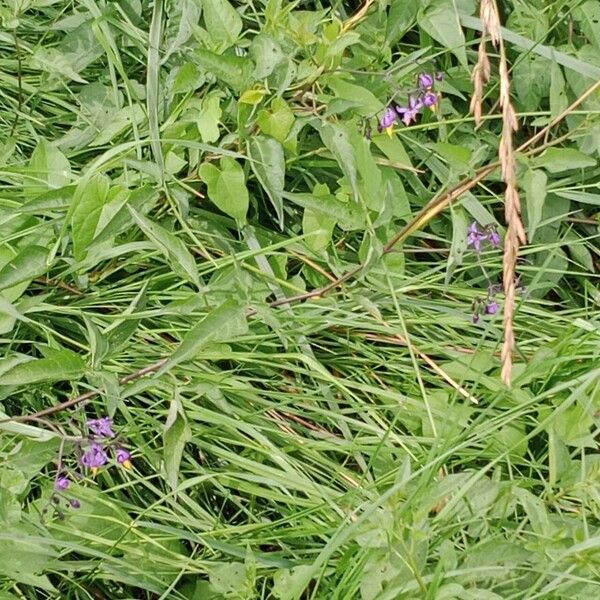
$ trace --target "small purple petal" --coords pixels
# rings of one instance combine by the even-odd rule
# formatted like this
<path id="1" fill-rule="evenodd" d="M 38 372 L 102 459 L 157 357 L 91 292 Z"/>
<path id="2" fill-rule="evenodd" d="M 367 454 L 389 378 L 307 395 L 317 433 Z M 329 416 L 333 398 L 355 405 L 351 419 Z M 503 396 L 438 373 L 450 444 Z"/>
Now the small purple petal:
<path id="1" fill-rule="evenodd" d="M 434 106 L 437 103 L 438 99 L 438 95 L 432 92 L 426 92 L 423 96 L 423 104 L 428 107 Z"/>
<path id="2" fill-rule="evenodd" d="M 70 485 L 70 480 L 65 476 L 61 476 L 56 480 L 55 485 L 55 489 L 58 491 L 63 491 L 68 489 Z"/>
<path id="3" fill-rule="evenodd" d="M 81 456 L 81 464 L 88 468 L 97 468 L 104 465 L 109 461 L 108 456 L 102 445 L 95 442 L 92 442 L 86 452 Z"/>
<path id="4" fill-rule="evenodd" d="M 497 231 L 493 231 L 488 234 L 488 239 L 491 245 L 495 248 L 499 247 L 501 239 L 500 236 Z"/>
<path id="5" fill-rule="evenodd" d="M 415 112 L 419 110 L 423 106 L 423 102 L 418 98 L 414 96 L 410 96 L 409 99 L 409 108 Z"/>
<path id="6" fill-rule="evenodd" d="M 75 499 L 71 499 L 70 502 L 70 506 L 75 509 L 77 509 L 81 507 L 81 504 L 79 500 Z"/>
<path id="7" fill-rule="evenodd" d="M 421 89 L 425 89 L 425 90 L 429 89 L 433 86 L 434 82 L 434 80 L 432 76 L 428 73 L 421 73 L 418 78 L 418 84 Z"/>
<path id="8" fill-rule="evenodd" d="M 477 324 L 479 322 L 480 318 L 479 314 L 478 313 L 474 313 L 472 316 L 472 320 L 473 324 Z"/>
<path id="9" fill-rule="evenodd" d="M 131 455 L 127 450 L 123 448 L 119 448 L 116 453 L 116 459 L 119 464 L 122 464 L 131 459 Z"/>
<path id="10" fill-rule="evenodd" d="M 440 71 L 437 71 L 435 75 L 435 79 L 438 81 L 443 81 L 444 79 L 444 73 Z"/>
<path id="11" fill-rule="evenodd" d="M 393 108 L 387 107 L 385 110 L 383 115 L 380 120 L 380 129 L 382 130 L 386 129 L 391 126 L 396 122 L 397 115 Z"/>
<path id="12" fill-rule="evenodd" d="M 92 419 L 87 421 L 87 426 L 92 433 L 100 437 L 105 438 L 110 438 L 115 436 L 114 432 L 112 430 L 112 420 L 108 417 L 103 417 L 98 419 Z"/>
<path id="13" fill-rule="evenodd" d="M 485 310 L 485 314 L 490 315 L 494 315 L 498 312 L 500 307 L 498 303 L 495 301 L 491 301 L 486 305 Z"/>

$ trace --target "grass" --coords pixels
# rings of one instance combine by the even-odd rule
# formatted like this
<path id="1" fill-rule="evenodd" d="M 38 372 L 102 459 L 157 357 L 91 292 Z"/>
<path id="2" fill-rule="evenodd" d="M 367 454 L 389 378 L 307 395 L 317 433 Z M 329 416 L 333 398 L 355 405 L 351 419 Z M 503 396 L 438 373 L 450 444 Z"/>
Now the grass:
<path id="1" fill-rule="evenodd" d="M 531 238 L 517 267 L 523 283 L 515 325 L 518 344 L 512 389 L 500 383 L 501 313 L 472 322 L 473 305 L 501 275 L 503 253 L 487 246 L 479 257 L 465 243 L 469 222 L 502 224 L 502 183 L 492 174 L 385 255 L 382 248 L 437 195 L 496 160 L 500 126 L 492 97 L 484 127 L 476 131 L 468 113 L 469 71 L 453 53 L 454 45 L 431 30 L 428 9 L 402 16 L 377 3 L 346 31 L 339 26 L 360 8 L 317 3 L 205 2 L 202 17 L 195 2 L 87 2 L 7 4 L 0 13 L 6 29 L 0 36 L 0 345 L 0 405 L 6 417 L 25 417 L 95 389 L 93 399 L 40 419 L 0 421 L 0 554 L 0 599 L 297 599 L 592 598 L 598 594 L 600 525 L 598 441 L 600 390 L 597 193 L 597 94 L 589 98 L 543 140 L 571 154 L 572 165 L 563 166 L 560 155 L 522 158 L 519 169 L 545 173 L 546 191 L 521 190 Z M 531 94 L 515 95 L 522 145 L 562 109 L 557 89 L 572 102 L 594 83 L 574 68 L 579 60 L 594 69 L 587 53 L 596 42 L 577 6 L 544 7 L 548 27 L 537 32 L 544 50 L 561 47 L 561 66 L 551 82 L 533 62 Z M 360 133 L 364 120 L 396 92 L 403 100 L 421 70 L 445 71 L 440 109 L 390 138 L 374 132 L 370 145 Z M 87 448 L 86 419 L 110 414 L 119 444 L 132 452 L 132 470 L 112 462 L 94 475 L 78 466 L 78 447 Z M 247 219 L 237 223 L 227 209 L 243 192 L 233 186 L 209 199 L 198 166 L 224 156 L 237 160 L 249 198 Z M 279 200 L 249 158 L 248 143 L 272 139 L 263 166 L 274 180 L 285 172 L 285 192 Z M 509 45 L 527 21 L 523 7 L 507 2 Z M 320 298 L 309 294 L 361 264 L 361 273 Z M 244 73 L 246 52 L 268 74 L 256 80 Z M 60 468 L 73 480 L 67 491 L 56 497 L 53 484 Z M 510 64 L 528 63 L 529 50 L 510 46 Z M 477 40 L 470 28 L 464 41 L 471 67 Z M 203 103 L 208 91 L 220 93 L 218 112 Z M 247 90 L 259 90 L 258 101 L 239 102 Z M 217 23 L 241 32 L 233 42 Z M 141 377 L 135 374 L 162 359 L 169 359 Z M 276 202 L 281 202 L 284 226 L 280 229 Z M 283 299 L 304 294 L 303 301 L 286 304 Z"/>

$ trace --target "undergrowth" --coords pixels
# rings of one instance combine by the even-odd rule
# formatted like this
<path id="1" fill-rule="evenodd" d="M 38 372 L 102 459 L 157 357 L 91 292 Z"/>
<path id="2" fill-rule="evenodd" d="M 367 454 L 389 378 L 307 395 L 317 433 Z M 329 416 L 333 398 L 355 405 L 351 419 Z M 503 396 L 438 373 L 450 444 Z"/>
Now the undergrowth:
<path id="1" fill-rule="evenodd" d="M 571 109 L 567 108 L 600 80 L 600 1 L 501 2 L 500 7 L 519 128 L 514 137 L 520 147 L 546 126 L 544 137 L 516 155 L 527 240 L 520 252 L 512 387 L 501 383 L 503 184 L 495 168 L 459 197 L 443 196 L 496 161 L 502 124 L 498 106 L 497 56 L 493 53 L 480 128 L 469 113 L 481 23 L 471 0 L 339 2 L 171 0 L 5 0 L 0 3 L 0 447 L 0 599 L 340 599 L 589 599 L 600 595 L 600 331 L 598 278 L 600 105 L 597 89 Z M 411 95 L 422 103 L 413 116 L 385 111 L 411 107 Z"/>

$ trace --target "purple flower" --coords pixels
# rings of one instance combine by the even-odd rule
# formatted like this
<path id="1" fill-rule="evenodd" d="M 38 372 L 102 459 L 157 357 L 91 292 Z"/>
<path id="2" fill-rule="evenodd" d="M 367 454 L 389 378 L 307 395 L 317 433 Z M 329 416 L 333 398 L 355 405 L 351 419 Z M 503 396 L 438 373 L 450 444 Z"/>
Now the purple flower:
<path id="1" fill-rule="evenodd" d="M 77 509 L 81 507 L 81 504 L 79 500 L 75 499 L 71 499 L 70 502 L 70 506 L 75 509 Z"/>
<path id="2" fill-rule="evenodd" d="M 487 238 L 487 236 L 484 232 L 480 231 L 475 221 L 468 228 L 467 242 L 468 246 L 472 246 L 477 253 L 481 253 L 481 242 Z"/>
<path id="3" fill-rule="evenodd" d="M 479 322 L 480 318 L 480 317 L 479 313 L 474 313 L 473 312 L 472 319 L 473 324 L 477 324 Z"/>
<path id="4" fill-rule="evenodd" d="M 86 452 L 82 455 L 81 460 L 82 465 L 93 470 L 105 465 L 108 461 L 108 456 L 102 445 L 96 442 L 92 442 Z"/>
<path id="5" fill-rule="evenodd" d="M 131 454 L 126 449 L 122 448 L 118 448 L 116 452 L 116 458 L 117 462 L 127 469 L 131 469 Z"/>
<path id="6" fill-rule="evenodd" d="M 491 231 L 488 235 L 488 239 L 490 243 L 494 248 L 499 248 L 501 239 L 499 233 L 495 231 Z"/>
<path id="7" fill-rule="evenodd" d="M 443 81 L 444 77 L 444 73 L 440 71 L 437 71 L 435 75 L 435 80 L 438 81 Z"/>
<path id="8" fill-rule="evenodd" d="M 70 480 L 65 475 L 58 477 L 55 482 L 55 489 L 58 491 L 64 491 L 68 489 L 70 485 Z"/>
<path id="9" fill-rule="evenodd" d="M 396 111 L 402 116 L 402 120 L 407 127 L 412 121 L 416 119 L 416 116 L 421 108 L 423 107 L 423 102 L 419 99 L 413 96 L 410 96 L 409 101 L 409 107 L 405 107 L 397 106 Z"/>
<path id="10" fill-rule="evenodd" d="M 436 104 L 438 100 L 438 95 L 433 92 L 428 91 L 423 95 L 423 99 L 422 100 L 424 105 L 428 107 L 432 107 Z"/>
<path id="11" fill-rule="evenodd" d="M 421 89 L 427 90 L 433 87 L 434 83 L 434 78 L 428 73 L 421 73 L 418 77 L 418 84 Z"/>
<path id="12" fill-rule="evenodd" d="M 380 120 L 379 125 L 379 131 L 385 130 L 394 125 L 397 119 L 397 115 L 393 108 L 387 106 Z"/>
<path id="13" fill-rule="evenodd" d="M 112 430 L 112 420 L 108 417 L 104 417 L 97 419 L 92 419 L 87 421 L 87 426 L 92 433 L 102 438 L 110 438 L 115 436 L 114 432 Z"/>
<path id="14" fill-rule="evenodd" d="M 498 303 L 496 301 L 492 300 L 485 307 L 485 314 L 490 315 L 494 315 L 498 312 L 500 307 Z"/>

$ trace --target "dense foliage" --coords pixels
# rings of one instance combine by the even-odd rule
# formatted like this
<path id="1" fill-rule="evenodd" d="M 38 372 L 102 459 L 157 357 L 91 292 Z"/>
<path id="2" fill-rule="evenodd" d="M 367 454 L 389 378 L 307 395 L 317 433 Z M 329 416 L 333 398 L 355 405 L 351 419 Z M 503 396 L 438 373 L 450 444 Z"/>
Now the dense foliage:
<path id="1" fill-rule="evenodd" d="M 490 47 L 491 77 L 485 91 L 482 126 L 476 127 L 469 110 L 481 27 L 478 4 L 471 0 L 339 2 L 264 0 L 2 0 L 0 15 L 0 599 L 337 599 L 341 600 L 594 598 L 600 596 L 600 366 L 599 215 L 600 96 L 597 89 L 571 110 L 567 108 L 600 79 L 600 0 L 499 2 L 519 130 L 515 134 L 519 183 L 527 236 L 518 263 L 517 349 L 511 388 L 501 383 L 503 184 L 495 167 L 458 198 L 444 196 L 497 162 L 500 131 L 497 56 Z M 63 410 L 40 412 L 73 399 Z"/>

